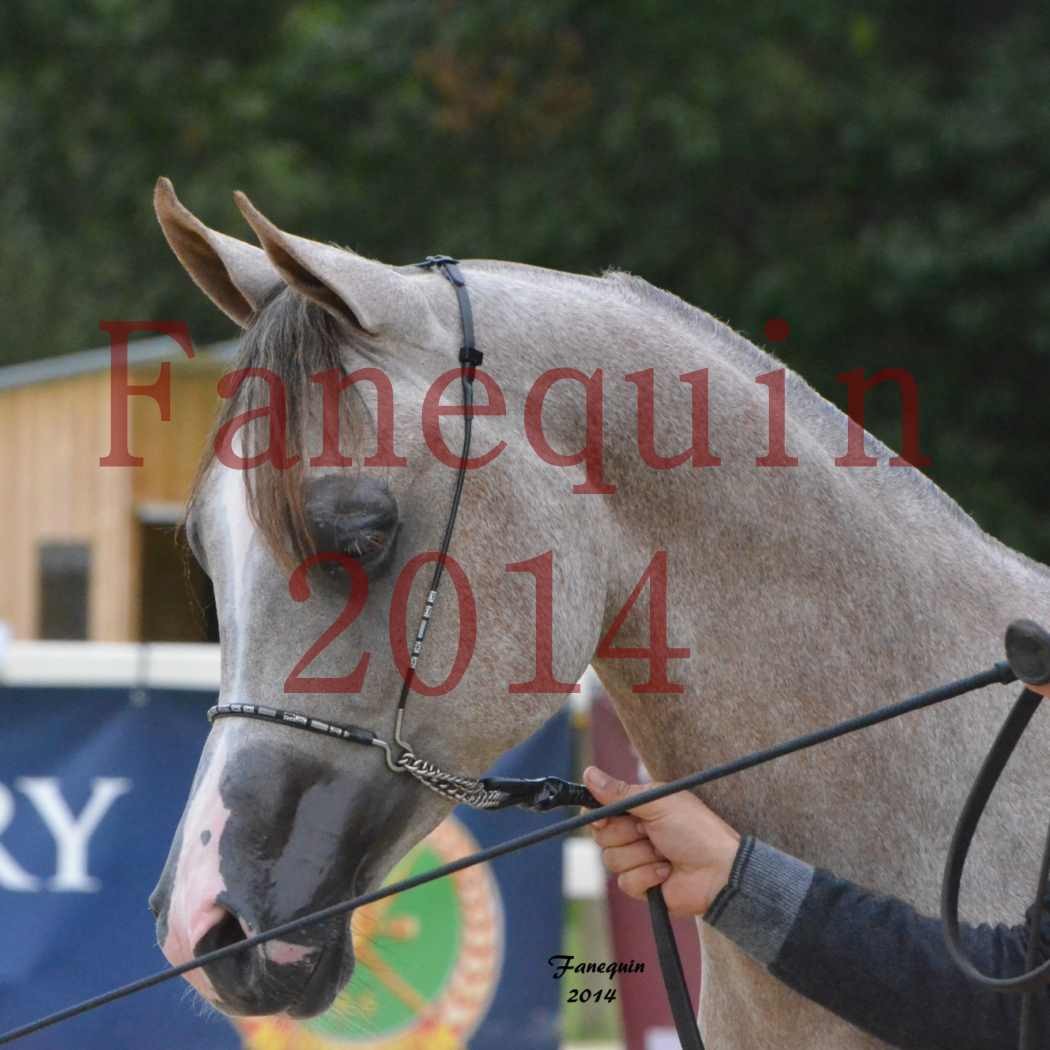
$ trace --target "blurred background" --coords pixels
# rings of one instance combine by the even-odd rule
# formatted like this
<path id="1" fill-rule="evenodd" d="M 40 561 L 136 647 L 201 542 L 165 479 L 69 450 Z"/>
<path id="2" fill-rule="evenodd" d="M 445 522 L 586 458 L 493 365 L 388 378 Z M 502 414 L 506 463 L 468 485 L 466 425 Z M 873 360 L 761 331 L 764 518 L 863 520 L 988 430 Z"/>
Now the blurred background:
<path id="1" fill-rule="evenodd" d="M 669 0 L 512 2 L 275 0 L 6 0 L 0 9 L 0 507 L 0 657 L 13 704 L 38 695 L 61 660 L 46 643 L 114 643 L 95 682 L 127 691 L 118 705 L 148 702 L 151 688 L 187 687 L 175 671 L 156 672 L 140 644 L 215 641 L 207 584 L 172 540 L 215 403 L 215 380 L 231 359 L 233 326 L 199 294 L 172 256 L 152 215 L 151 191 L 158 174 L 172 177 L 183 200 L 209 225 L 248 238 L 230 192 L 241 187 L 283 228 L 396 263 L 434 253 L 510 259 L 586 273 L 625 268 L 709 311 L 770 350 L 844 409 L 843 371 L 907 368 L 919 384 L 921 448 L 933 461 L 926 471 L 993 535 L 1042 561 L 1050 561 L 1044 398 L 1050 367 L 1050 8 L 1011 0 L 831 0 L 675 3 Z M 131 450 L 147 460 L 140 470 L 99 469 L 109 445 L 109 353 L 100 322 L 116 319 L 185 319 L 200 353 L 191 363 L 164 337 L 132 344 L 132 381 L 153 382 L 161 361 L 171 360 L 177 440 L 145 398 L 132 401 Z M 869 396 L 867 426 L 899 447 L 899 397 L 890 383 Z M 604 919 L 576 919 L 566 936 L 600 938 Z M 0 785 L 21 776 L 24 750 L 13 745 Z M 0 929 L 17 893 L 0 879 Z M 214 673 L 205 656 L 196 681 L 203 704 Z M 71 667 L 83 667 L 87 651 L 64 649 Z M 618 1040 L 618 1024 L 606 1018 L 597 1034 Z"/>
<path id="2" fill-rule="evenodd" d="M 241 187 L 286 229 L 397 263 L 435 252 L 512 259 L 587 273 L 620 266 L 687 298 L 773 350 L 832 400 L 844 405 L 839 371 L 904 366 L 915 374 L 922 397 L 922 437 L 932 476 L 1001 540 L 1050 561 L 1041 403 L 1030 395 L 1050 379 L 1050 14 L 1045 4 L 1000 0 L 828 0 L 685 3 L 656 0 L 622 2 L 276 2 L 272 0 L 6 0 L 0 9 L 0 361 L 27 361 L 102 345 L 102 318 L 186 318 L 199 345 L 227 337 L 232 331 L 175 264 L 152 215 L 151 190 L 157 175 L 169 174 L 191 208 L 213 227 L 248 236 L 230 193 Z M 884 404 L 873 394 L 870 424 L 896 446 L 896 397 L 888 390 Z M 769 319 L 787 320 L 790 333 L 773 346 L 764 335 Z"/>

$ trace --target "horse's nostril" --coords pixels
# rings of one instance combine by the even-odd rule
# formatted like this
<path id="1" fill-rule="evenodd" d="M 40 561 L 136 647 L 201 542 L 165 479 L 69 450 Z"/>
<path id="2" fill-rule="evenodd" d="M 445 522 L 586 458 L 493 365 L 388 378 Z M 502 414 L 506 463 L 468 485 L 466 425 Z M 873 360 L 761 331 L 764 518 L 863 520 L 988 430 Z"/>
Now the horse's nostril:
<path id="1" fill-rule="evenodd" d="M 246 934 L 238 918 L 229 911 L 223 911 L 223 917 L 200 938 L 194 948 L 194 955 L 197 956 L 238 943 L 246 939 Z"/>

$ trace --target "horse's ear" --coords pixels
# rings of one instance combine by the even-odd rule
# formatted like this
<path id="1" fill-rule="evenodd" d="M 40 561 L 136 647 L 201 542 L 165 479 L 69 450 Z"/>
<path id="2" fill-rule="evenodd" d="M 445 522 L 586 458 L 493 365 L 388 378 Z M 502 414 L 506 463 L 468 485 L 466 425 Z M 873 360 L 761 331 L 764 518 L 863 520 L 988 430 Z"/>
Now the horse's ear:
<path id="1" fill-rule="evenodd" d="M 388 265 L 335 246 L 309 240 L 280 230 L 256 209 L 246 195 L 239 191 L 233 195 L 237 204 L 275 267 L 286 283 L 342 320 L 350 322 L 372 334 L 391 330 L 422 343 L 432 316 L 420 285 Z"/>
<path id="2" fill-rule="evenodd" d="M 247 327 L 252 317 L 275 287 L 281 284 L 281 279 L 264 252 L 257 247 L 210 229 L 185 208 L 178 199 L 170 180 L 162 177 L 156 182 L 154 204 L 157 217 L 168 243 L 193 280 L 217 306 L 241 327 Z"/>

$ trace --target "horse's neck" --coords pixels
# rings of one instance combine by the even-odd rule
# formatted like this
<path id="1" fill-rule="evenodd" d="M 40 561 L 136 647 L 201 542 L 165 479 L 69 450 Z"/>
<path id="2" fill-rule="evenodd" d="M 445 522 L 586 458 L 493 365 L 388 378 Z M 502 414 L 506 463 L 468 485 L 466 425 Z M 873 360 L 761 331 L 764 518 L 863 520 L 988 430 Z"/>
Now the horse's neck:
<path id="1" fill-rule="evenodd" d="M 689 659 L 670 662 L 669 678 L 684 685 L 683 694 L 657 696 L 633 691 L 648 675 L 645 660 L 596 659 L 594 663 L 653 775 L 665 778 L 885 703 L 925 686 L 981 668 L 1001 657 L 1002 630 L 1013 615 L 1050 616 L 1050 575 L 990 539 L 940 491 L 910 468 L 888 466 L 889 450 L 869 436 L 868 449 L 881 460 L 877 467 L 847 468 L 833 463 L 847 448 L 847 418 L 794 376 L 787 383 L 787 451 L 800 459 L 798 467 L 756 467 L 768 444 L 768 387 L 754 383 L 765 356 L 716 336 L 708 341 L 662 342 L 658 353 L 665 388 L 678 372 L 710 367 L 710 448 L 723 459 L 721 466 L 654 471 L 640 463 L 634 426 L 607 427 L 608 459 L 618 470 L 612 506 L 619 533 L 610 591 L 610 613 L 623 604 L 658 549 L 668 551 L 667 645 L 691 649 Z M 641 601 L 614 642 L 623 647 L 650 645 L 649 624 Z M 663 433 L 670 452 L 688 444 L 688 416 Z M 919 736 L 912 744 L 919 752 L 936 744 Z M 773 823 L 779 802 L 766 798 Z"/>

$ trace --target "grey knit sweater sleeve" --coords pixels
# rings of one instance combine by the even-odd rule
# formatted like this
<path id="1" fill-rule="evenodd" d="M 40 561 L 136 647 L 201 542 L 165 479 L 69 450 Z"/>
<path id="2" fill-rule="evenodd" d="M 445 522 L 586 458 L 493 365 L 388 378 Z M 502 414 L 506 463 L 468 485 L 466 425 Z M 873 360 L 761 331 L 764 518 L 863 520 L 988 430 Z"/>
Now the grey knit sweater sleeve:
<path id="1" fill-rule="evenodd" d="M 946 953 L 940 920 L 922 916 L 903 901 L 871 892 L 788 855 L 752 837 L 742 839 L 729 880 L 705 916 L 705 921 L 735 942 L 781 981 L 863 1030 L 902 1050 L 1005 1050 L 1017 1044 L 1021 996 L 990 993 L 970 983 Z M 1002 977 L 1022 972 L 1027 940 L 1024 926 L 963 926 L 964 945 L 970 958 L 984 973 Z M 1050 993 L 1037 992 L 1035 1023 L 1039 1046 L 1050 1046 Z M 1050 923 L 1044 920 L 1041 939 L 1044 958 L 1050 938 Z"/>

